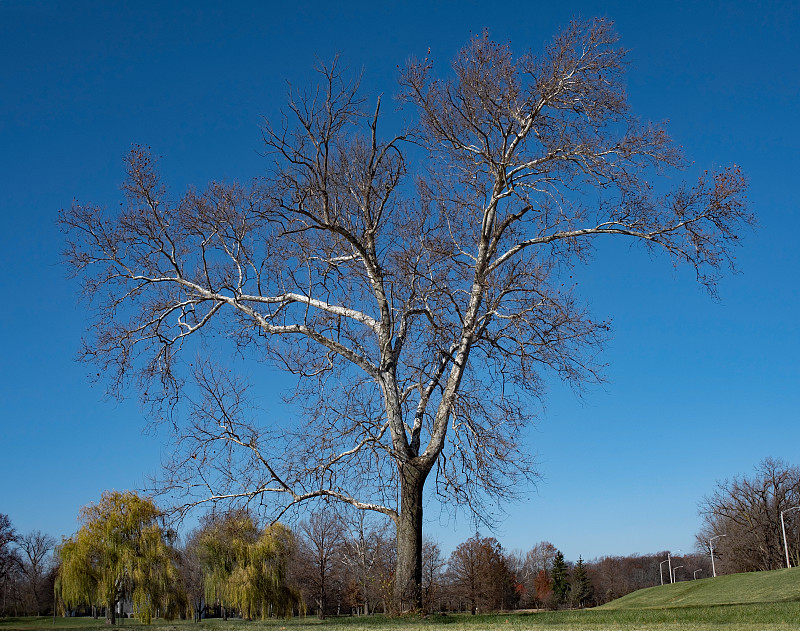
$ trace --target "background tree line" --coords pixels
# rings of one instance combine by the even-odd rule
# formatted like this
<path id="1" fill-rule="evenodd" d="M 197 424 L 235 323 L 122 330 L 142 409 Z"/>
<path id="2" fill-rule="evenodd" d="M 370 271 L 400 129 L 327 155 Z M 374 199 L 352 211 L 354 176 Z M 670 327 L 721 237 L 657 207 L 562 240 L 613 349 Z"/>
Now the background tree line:
<path id="1" fill-rule="evenodd" d="M 791 567 L 800 566 L 800 509 L 800 476 L 800 469 L 779 459 L 767 458 L 759 462 L 751 476 L 739 476 L 718 482 L 713 493 L 703 498 L 700 504 L 700 513 L 703 517 L 703 527 L 697 535 L 697 547 L 709 553 L 713 544 L 717 574 L 779 569 L 787 566 L 787 551 Z M 787 547 L 784 547 L 783 531 L 785 527 Z"/>
<path id="2" fill-rule="evenodd" d="M 140 619 L 165 618 L 241 617 L 249 619 L 305 613 L 321 617 L 392 612 L 392 582 L 396 559 L 394 540 L 387 521 L 368 520 L 362 512 L 343 513 L 325 506 L 291 529 L 281 524 L 262 525 L 246 510 L 207 513 L 182 541 L 160 519 L 160 513 L 150 500 L 131 493 L 111 493 L 81 511 L 82 529 L 56 546 L 53 538 L 37 532 L 21 538 L 8 517 L 2 516 L 0 559 L 4 615 L 51 615 L 55 603 L 59 614 L 104 616 L 113 623 L 119 615 L 135 613 Z M 663 555 L 604 558 L 596 561 L 571 563 L 549 542 L 538 543 L 526 552 L 505 550 L 495 538 L 475 534 L 445 557 L 439 544 L 426 538 L 423 547 L 423 590 L 425 611 L 469 611 L 473 613 L 502 610 L 593 606 L 658 582 L 658 563 Z"/>
<path id="3" fill-rule="evenodd" d="M 150 500 L 131 493 L 110 492 L 79 513 L 83 524 L 76 534 L 57 545 L 54 538 L 40 531 L 18 534 L 9 517 L 0 513 L 0 615 L 49 615 L 53 613 L 105 616 L 112 622 L 119 613 L 134 613 L 146 621 L 153 617 L 201 619 L 206 616 L 260 618 L 306 613 L 318 616 L 394 613 L 392 593 L 397 561 L 396 541 L 389 520 L 323 502 L 292 528 L 281 524 L 263 524 L 244 508 L 208 512 L 182 540 L 165 523 L 163 514 Z M 422 602 L 424 611 L 484 611 L 595 606 L 645 587 L 727 573 L 776 569 L 800 564 L 800 468 L 768 457 L 757 466 L 753 475 L 721 481 L 699 506 L 705 523 L 697 536 L 697 552 L 677 556 L 668 552 L 568 561 L 551 542 L 539 542 L 527 551 L 506 551 L 497 539 L 476 533 L 445 556 L 437 541 L 423 540 Z"/>

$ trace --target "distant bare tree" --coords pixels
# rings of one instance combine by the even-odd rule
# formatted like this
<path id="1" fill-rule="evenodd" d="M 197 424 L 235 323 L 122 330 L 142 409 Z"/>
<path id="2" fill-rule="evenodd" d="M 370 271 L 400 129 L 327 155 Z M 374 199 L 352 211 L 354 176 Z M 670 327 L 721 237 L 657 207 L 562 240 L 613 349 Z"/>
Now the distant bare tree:
<path id="1" fill-rule="evenodd" d="M 2 611 L 4 615 L 8 612 L 9 600 L 15 601 L 18 595 L 18 588 L 17 581 L 22 566 L 22 562 L 15 544 L 19 542 L 19 536 L 10 519 L 7 515 L 0 513 L 0 587 L 2 591 Z"/>
<path id="2" fill-rule="evenodd" d="M 425 537 L 423 541 L 423 577 L 422 581 L 423 599 L 423 611 L 430 612 L 435 610 L 437 601 L 442 594 L 443 580 L 444 570 L 446 566 L 446 561 L 442 554 L 440 546 L 437 542 Z"/>
<path id="3" fill-rule="evenodd" d="M 23 560 L 22 569 L 26 582 L 26 586 L 30 604 L 28 610 L 38 616 L 49 606 L 52 600 L 52 583 L 48 581 L 48 575 L 52 567 L 52 556 L 56 543 L 54 537 L 36 530 L 23 536 L 19 542 L 19 546 L 25 556 Z M 47 589 L 48 585 L 51 589 Z"/>
<path id="4" fill-rule="evenodd" d="M 551 543 L 547 541 L 537 543 L 531 550 L 526 553 L 524 562 L 527 572 L 535 575 L 542 570 L 549 572 L 552 570 L 553 565 L 558 549 Z"/>
<path id="5" fill-rule="evenodd" d="M 697 536 L 698 548 L 710 554 L 709 541 L 713 536 L 726 534 L 714 542 L 716 570 L 728 573 L 776 569 L 786 566 L 780 516 L 781 512 L 800 505 L 800 469 L 778 459 L 766 458 L 756 468 L 753 477 L 738 476 L 718 483 L 715 491 L 701 501 L 700 512 L 704 519 L 703 529 Z M 800 566 L 800 511 L 791 511 L 784 515 L 791 565 Z"/>
<path id="6" fill-rule="evenodd" d="M 666 560 L 668 553 L 664 551 L 656 554 L 617 556 L 605 556 L 586 563 L 587 572 L 594 587 L 594 604 L 602 604 L 625 595 L 636 590 L 659 585 L 661 581 L 660 562 Z M 689 561 L 689 557 L 673 557 L 673 565 L 692 566 L 692 570 L 698 568 Z M 664 582 L 670 582 L 666 563 L 663 567 Z"/>
<path id="7" fill-rule="evenodd" d="M 362 511 L 349 514 L 345 522 L 343 563 L 348 569 L 356 588 L 353 595 L 357 597 L 354 604 L 360 612 L 367 615 L 374 611 L 377 604 L 385 595 L 381 583 L 389 580 L 394 568 L 394 540 L 390 535 L 387 521 L 382 519 L 371 519 Z"/>
<path id="8" fill-rule="evenodd" d="M 308 600 L 314 603 L 319 618 L 324 619 L 332 598 L 340 602 L 342 588 L 342 555 L 345 543 L 344 538 L 345 526 L 340 516 L 332 510 L 320 509 L 312 513 L 308 520 L 302 522 L 298 529 L 298 549 L 296 555 L 297 570 L 296 575 Z"/>
<path id="9" fill-rule="evenodd" d="M 190 609 L 194 622 L 199 623 L 202 618 L 203 610 L 206 604 L 205 595 L 205 587 L 202 561 L 198 538 L 203 532 L 199 528 L 189 534 L 177 557 L 177 567 L 180 578 L 182 591 L 185 596 L 187 609 Z"/>
<path id="10" fill-rule="evenodd" d="M 543 571 L 548 577 L 558 551 L 552 543 L 544 541 L 538 543 L 532 548 L 526 552 L 518 550 L 513 551 L 506 556 L 509 566 L 522 588 L 522 606 L 539 607 L 545 604 L 537 597 L 536 580 Z M 540 584 L 543 579 L 539 578 Z"/>
<path id="11" fill-rule="evenodd" d="M 336 65 L 320 68 L 320 87 L 291 95 L 284 118 L 264 126 L 265 149 L 274 161 L 268 175 L 251 185 L 215 183 L 176 199 L 163 183 L 148 150 L 136 147 L 126 159 L 125 204 L 119 212 L 77 203 L 60 218 L 69 235 L 66 256 L 96 314 L 82 353 L 117 395 L 132 383 L 158 419 L 169 419 L 177 446 L 166 483 L 188 503 L 262 500 L 282 511 L 309 499 L 326 498 L 387 515 L 396 524 L 397 558 L 393 596 L 401 608 L 421 607 L 423 494 L 428 477 L 450 505 L 469 509 L 478 520 L 490 521 L 496 502 L 514 497 L 536 474 L 523 439 L 547 373 L 578 387 L 599 377 L 597 356 L 609 326 L 591 319 L 573 291 L 570 269 L 589 255 L 597 239 L 618 238 L 640 243 L 694 269 L 700 282 L 712 290 L 749 215 L 744 199 L 745 179 L 737 166 L 702 175 L 697 184 L 663 193 L 660 177 L 685 163 L 662 126 L 643 122 L 629 111 L 623 81 L 626 60 L 610 22 L 600 19 L 569 24 L 540 54 L 513 56 L 510 47 L 478 34 L 458 53 L 443 79 L 428 59 L 411 61 L 400 73 L 401 102 L 417 116 L 409 130 L 383 137 L 380 99 L 369 109 L 356 81 L 348 81 Z M 295 404 L 305 414 L 305 425 L 262 415 L 248 402 L 248 381 L 237 375 L 232 350 L 245 362 L 269 361 L 300 379 Z"/>
<path id="12" fill-rule="evenodd" d="M 452 587 L 460 597 L 468 602 L 472 613 L 510 609 L 516 606 L 518 595 L 515 589 L 516 581 L 510 570 L 502 547 L 498 541 L 491 537 L 481 537 L 478 533 L 458 546 L 449 557 L 447 571 Z"/>
<path id="13" fill-rule="evenodd" d="M 524 595 L 525 605 L 537 608 L 544 607 L 549 597 L 540 599 L 539 593 L 543 590 L 543 586 L 549 578 L 558 549 L 551 542 L 543 541 L 538 543 L 524 554 L 519 551 L 514 570 L 518 580 L 524 588 Z M 543 591 L 548 591 L 549 587 Z M 539 586 L 537 590 L 537 581 Z"/>
<path id="14" fill-rule="evenodd" d="M 553 596 L 552 581 L 549 572 L 546 570 L 542 569 L 535 575 L 534 582 L 535 604 L 537 608 L 542 608 L 551 602 Z"/>

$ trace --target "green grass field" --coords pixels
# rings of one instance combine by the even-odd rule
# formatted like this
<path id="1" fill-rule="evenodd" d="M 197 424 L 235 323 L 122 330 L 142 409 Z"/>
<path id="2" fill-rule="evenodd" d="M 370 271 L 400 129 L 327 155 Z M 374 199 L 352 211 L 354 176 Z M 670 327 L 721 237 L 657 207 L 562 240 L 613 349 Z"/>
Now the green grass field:
<path id="1" fill-rule="evenodd" d="M 135 631 L 287 631 L 391 631 L 401 629 L 411 631 L 517 631 L 555 629 L 559 631 L 738 631 L 786 631 L 800 629 L 800 602 L 782 603 L 649 609 L 563 611 L 526 614 L 501 614 L 472 616 L 465 614 L 431 617 L 424 619 L 415 616 L 389 619 L 379 616 L 364 618 L 336 618 L 321 622 L 313 618 L 297 618 L 289 620 L 272 620 L 261 622 L 205 620 L 199 624 L 185 621 L 170 623 L 158 620 L 148 627 L 127 619 L 120 627 Z M 52 618 L 34 618 L 0 619 L 0 630 L 9 631 L 37 630 L 94 631 L 108 628 L 102 620 L 96 621 L 87 618 L 57 619 L 54 627 Z"/>
<path id="2" fill-rule="evenodd" d="M 597 609 L 573 611 L 498 614 L 473 616 L 462 614 L 444 616 L 387 618 L 382 616 L 333 618 L 323 621 L 311 617 L 286 620 L 249 621 L 208 619 L 198 624 L 186 621 L 170 622 L 157 620 L 150 626 L 140 625 L 134 620 L 126 620 L 118 627 L 132 631 L 299 631 L 433 631 L 519 631 L 553 629 L 564 631 L 777 631 L 800 629 L 800 568 L 788 570 L 733 575 L 679 583 L 640 590 Z M 86 618 L 58 618 L 42 617 L 38 618 L 0 618 L 0 631 L 46 630 L 91 631 L 108 628 L 103 621 Z"/>

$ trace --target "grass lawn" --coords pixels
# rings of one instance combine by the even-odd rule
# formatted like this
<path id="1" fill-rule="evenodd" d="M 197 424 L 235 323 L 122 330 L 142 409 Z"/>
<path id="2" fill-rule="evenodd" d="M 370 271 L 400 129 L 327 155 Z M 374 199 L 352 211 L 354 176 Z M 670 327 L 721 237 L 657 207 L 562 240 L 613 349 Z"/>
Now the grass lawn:
<path id="1" fill-rule="evenodd" d="M 531 614 L 500 614 L 472 616 L 465 614 L 443 616 L 387 618 L 381 616 L 337 618 L 320 621 L 311 617 L 286 620 L 250 621 L 207 619 L 198 624 L 188 621 L 168 622 L 156 619 L 151 626 L 139 625 L 135 620 L 126 620 L 118 627 L 136 631 L 289 631 L 391 631 L 398 629 L 413 631 L 431 631 L 437 627 L 445 631 L 515 631 L 554 629 L 561 631 L 603 631 L 607 630 L 668 631 L 760 631 L 796 630 L 800 628 L 800 602 L 784 602 L 737 605 L 695 606 L 654 609 L 602 609 L 535 613 Z M 57 618 L 54 627 L 52 617 L 34 618 L 0 618 L 0 631 L 25 630 L 39 630 L 94 631 L 108 628 L 103 621 L 89 618 Z"/>
<path id="2" fill-rule="evenodd" d="M 383 616 L 331 618 L 324 621 L 309 617 L 280 620 L 254 621 L 207 619 L 198 624 L 188 621 L 171 622 L 156 620 L 149 626 L 138 624 L 136 620 L 126 619 L 117 628 L 132 631 L 396 631 L 520 631 L 553 629 L 560 631 L 776 631 L 800 629 L 800 568 L 732 575 L 655 587 L 638 591 L 596 609 L 573 611 L 479 615 L 460 614 L 388 618 Z M 0 631 L 46 630 L 95 631 L 108 628 L 103 620 L 87 618 L 40 618 L 0 618 Z"/>

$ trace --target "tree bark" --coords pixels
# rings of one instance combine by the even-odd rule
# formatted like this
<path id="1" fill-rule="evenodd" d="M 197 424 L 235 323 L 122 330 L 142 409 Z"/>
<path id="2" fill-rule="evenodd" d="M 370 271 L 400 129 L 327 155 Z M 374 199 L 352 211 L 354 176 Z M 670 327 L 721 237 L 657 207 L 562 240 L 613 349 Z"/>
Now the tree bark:
<path id="1" fill-rule="evenodd" d="M 429 471 L 419 468 L 410 462 L 401 464 L 401 508 L 397 522 L 397 563 L 395 575 L 394 595 L 398 613 L 422 608 L 422 543 L 423 489 Z"/>
<path id="2" fill-rule="evenodd" d="M 318 619 L 320 620 L 324 620 L 325 618 L 325 612 L 324 597 L 322 598 L 317 599 L 318 611 Z"/>

